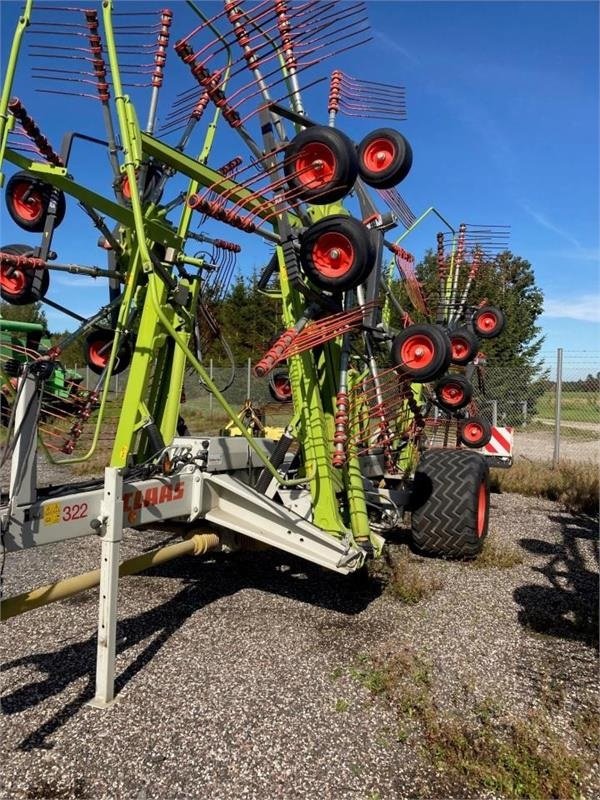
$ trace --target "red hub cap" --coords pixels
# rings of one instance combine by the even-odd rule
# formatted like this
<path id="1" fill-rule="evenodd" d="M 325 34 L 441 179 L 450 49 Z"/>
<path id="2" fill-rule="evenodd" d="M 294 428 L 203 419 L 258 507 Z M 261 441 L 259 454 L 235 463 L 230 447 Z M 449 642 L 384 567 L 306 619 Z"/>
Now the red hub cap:
<path id="1" fill-rule="evenodd" d="M 324 144 L 316 142 L 307 144 L 301 148 L 296 157 L 295 162 L 296 180 L 305 187 L 311 189 L 325 188 L 333 180 L 337 164 L 334 152 Z"/>
<path id="2" fill-rule="evenodd" d="M 440 392 L 440 398 L 446 405 L 451 406 L 459 405 L 464 400 L 464 390 L 457 384 L 453 383 L 449 383 L 444 385 Z"/>
<path id="3" fill-rule="evenodd" d="M 100 368 L 104 368 L 108 362 L 112 345 L 111 341 L 100 340 L 95 342 L 90 343 L 88 349 L 88 357 L 90 364 Z"/>
<path id="4" fill-rule="evenodd" d="M 20 270 L 14 270 L 9 275 L 7 270 L 2 270 L 1 278 L 0 282 L 5 293 L 17 296 L 21 294 L 27 287 L 27 280 L 25 274 Z"/>
<path id="5" fill-rule="evenodd" d="M 291 397 L 291 384 L 288 378 L 282 377 L 277 377 L 274 381 L 274 387 L 277 393 L 278 394 L 283 397 Z"/>
<path id="6" fill-rule="evenodd" d="M 477 518 L 476 529 L 477 537 L 480 538 L 484 534 L 487 506 L 487 495 L 485 482 L 482 482 L 479 488 L 477 506 Z"/>
<path id="7" fill-rule="evenodd" d="M 433 360 L 435 353 L 435 348 L 431 339 L 422 334 L 415 334 L 407 339 L 402 345 L 400 355 L 402 363 L 406 366 L 413 368 L 419 369 L 427 367 Z"/>
<path id="8" fill-rule="evenodd" d="M 387 171 L 393 165 L 397 152 L 396 146 L 392 140 L 383 137 L 375 139 L 366 146 L 363 155 L 363 161 L 364 165 L 370 172 L 375 173 Z"/>
<path id="9" fill-rule="evenodd" d="M 468 355 L 469 349 L 468 343 L 463 339 L 458 337 L 451 339 L 451 350 L 452 358 L 456 360 L 464 359 Z"/>
<path id="10" fill-rule="evenodd" d="M 494 332 L 498 325 L 498 319 L 495 313 L 491 311 L 486 311 L 477 317 L 476 327 L 481 331 L 488 334 Z"/>
<path id="11" fill-rule="evenodd" d="M 480 423 L 476 422 L 468 422 L 463 429 L 463 435 L 464 439 L 472 443 L 476 443 L 483 437 L 484 433 L 483 427 Z"/>
<path id="12" fill-rule="evenodd" d="M 30 183 L 24 182 L 15 185 L 12 191 L 12 204 L 15 214 L 25 221 L 30 222 L 34 222 L 40 218 L 44 210 L 44 206 L 43 197 L 41 193 L 32 188 Z"/>
<path id="13" fill-rule="evenodd" d="M 355 257 L 353 245 L 349 238 L 339 232 L 331 232 L 320 235 L 312 248 L 312 258 L 314 265 L 318 272 L 325 277 L 332 278 L 338 278 L 346 274 L 353 266 Z"/>

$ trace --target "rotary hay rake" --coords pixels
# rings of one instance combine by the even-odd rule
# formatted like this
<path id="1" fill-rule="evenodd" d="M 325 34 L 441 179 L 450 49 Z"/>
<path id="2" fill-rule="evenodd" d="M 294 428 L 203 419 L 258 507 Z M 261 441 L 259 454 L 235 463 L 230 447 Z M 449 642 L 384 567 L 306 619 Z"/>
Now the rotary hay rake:
<path id="1" fill-rule="evenodd" d="M 1 508 L 3 549 L 8 552 L 95 533 L 102 537 L 102 568 L 97 575 L 72 579 L 2 602 L 4 618 L 101 582 L 97 685 L 98 705 L 112 699 L 117 576 L 149 565 L 118 565 L 123 524 L 138 529 L 155 522 L 188 523 L 185 543 L 159 551 L 156 560 L 213 548 L 233 551 L 252 538 L 344 574 L 355 571 L 382 552 L 386 538 L 411 510 L 414 541 L 425 552 L 448 557 L 476 556 L 487 533 L 489 506 L 488 467 L 477 449 L 489 442 L 490 426 L 477 412 L 470 381 L 481 369 L 480 341 L 500 334 L 504 323 L 502 311 L 474 300 L 478 274 L 492 253 L 504 245 L 507 229 L 484 226 L 450 226 L 433 206 L 417 218 L 396 188 L 412 168 L 412 149 L 406 138 L 392 127 L 376 128 L 357 144 L 337 126 L 341 115 L 400 121 L 406 117 L 404 88 L 353 78 L 335 68 L 330 75 L 326 126 L 309 117 L 305 106 L 323 79 L 314 69 L 354 47 L 366 47 L 370 38 L 365 3 L 268 0 L 214 4 L 179 3 L 174 13 L 151 5 L 130 14 L 108 0 L 99 7 L 63 7 L 26 0 L 15 34 L 0 101 L 0 165 L 17 167 L 5 185 L 5 199 L 11 219 L 40 242 L 2 246 L 2 299 L 18 305 L 41 301 L 75 318 L 78 328 L 57 344 L 3 360 L 3 391 L 12 477 Z M 228 236 L 260 239 L 274 250 L 258 284 L 281 301 L 283 332 L 265 354 L 257 354 L 255 375 L 271 380 L 278 399 L 291 401 L 290 418 L 278 441 L 267 438 L 247 403 L 239 416 L 207 373 L 206 352 L 222 337 L 217 317 L 242 247 Z M 12 88 L 28 62 L 35 91 L 56 95 L 67 117 L 74 102 L 98 107 L 105 137 L 67 131 L 58 153 Z M 106 429 L 110 377 L 128 369 L 105 479 L 52 487 L 37 486 L 36 457 L 38 445 L 52 463 L 69 464 L 92 458 Z M 242 435 L 202 437 L 188 435 L 180 410 L 185 374 L 192 369 Z M 52 247 L 54 232 L 67 218 L 67 198 L 75 200 L 97 230 L 107 266 L 61 263 Z M 431 213 L 447 228 L 437 239 L 439 293 L 426 298 L 415 274 L 414 257 L 399 244 Z M 51 297 L 50 275 L 61 272 L 107 280 L 105 304 L 91 317 L 83 317 Z M 60 368 L 61 352 L 78 341 L 97 383 L 48 410 L 45 387 Z M 103 192 L 76 179 L 69 166 L 74 145 L 105 150 L 111 172 Z M 177 93 L 169 109 L 159 118 L 159 101 L 170 62 L 177 66 Z M 218 146 L 221 138 L 242 148 L 243 156 Z M 140 102 L 147 102 L 146 125 L 139 125 Z M 398 285 L 405 287 L 408 309 L 398 299 Z M 397 225 L 405 230 L 393 242 L 388 234 Z M 210 167 L 225 152 L 227 163 Z M 171 47 L 174 28 L 183 31 Z"/>

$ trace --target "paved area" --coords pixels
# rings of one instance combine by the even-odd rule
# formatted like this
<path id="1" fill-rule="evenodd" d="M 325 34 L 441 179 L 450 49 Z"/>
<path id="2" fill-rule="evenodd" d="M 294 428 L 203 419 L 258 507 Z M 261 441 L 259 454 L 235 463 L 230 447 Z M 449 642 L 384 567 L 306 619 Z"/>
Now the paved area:
<path id="1" fill-rule="evenodd" d="M 2 628 L 2 735 L 0 741 L 0 799 L 19 800 L 38 798 L 182 798 L 320 800 L 465 797 L 470 794 L 451 784 L 415 738 L 399 738 L 397 710 L 353 677 L 352 666 L 369 658 L 404 652 L 429 666 L 436 709 L 465 713 L 469 704 L 493 698 L 514 713 L 524 715 L 543 702 L 547 681 L 560 687 L 560 702 L 553 707 L 552 718 L 567 747 L 573 747 L 573 721 L 584 711 L 597 708 L 594 612 L 597 608 L 596 524 L 564 514 L 555 503 L 511 495 L 493 496 L 490 542 L 515 548 L 523 561 L 509 569 L 487 568 L 409 556 L 421 579 L 435 581 L 439 589 L 412 606 L 389 595 L 380 581 L 340 578 L 273 551 L 179 560 L 145 574 L 124 579 L 120 590 L 118 640 L 118 701 L 106 712 L 87 706 L 93 694 L 97 592 L 92 591 L 8 621 Z M 98 565 L 99 545 L 92 537 L 7 557 L 5 572 L 8 595 Z M 124 558 L 167 540 L 165 533 L 126 534 Z M 598 767 L 591 757 L 580 797 L 599 796 Z M 395 547 L 404 548 L 402 534 Z"/>

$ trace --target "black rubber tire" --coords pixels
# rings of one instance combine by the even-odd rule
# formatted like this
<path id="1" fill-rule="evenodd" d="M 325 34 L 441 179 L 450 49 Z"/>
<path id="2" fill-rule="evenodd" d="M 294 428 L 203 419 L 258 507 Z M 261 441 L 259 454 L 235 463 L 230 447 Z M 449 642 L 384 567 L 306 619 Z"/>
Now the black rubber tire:
<path id="1" fill-rule="evenodd" d="M 474 313 L 472 319 L 473 328 L 477 336 L 484 339 L 490 339 L 495 338 L 501 334 L 504 329 L 506 323 L 506 319 L 504 313 L 500 308 L 492 306 L 484 306 L 477 309 Z M 492 327 L 484 323 L 492 317 L 496 317 L 496 324 Z"/>
<path id="2" fill-rule="evenodd" d="M 437 403 L 442 409 L 452 412 L 463 408 L 468 405 L 472 398 L 473 392 L 472 385 L 463 374 L 450 374 L 444 376 L 438 380 L 435 386 L 435 391 Z M 454 393 L 456 395 L 454 399 L 449 396 Z"/>
<path id="3" fill-rule="evenodd" d="M 447 370 L 450 364 L 450 343 L 446 332 L 439 326 L 424 323 L 409 326 L 396 336 L 392 343 L 391 355 L 392 361 L 402 373 L 415 382 L 423 383 L 432 381 L 442 376 Z M 418 366 L 415 358 L 409 358 L 406 352 L 416 348 L 420 342 L 422 346 L 430 349 L 431 357 L 423 366 Z"/>
<path id="4" fill-rule="evenodd" d="M 84 347 L 84 356 L 86 363 L 90 370 L 96 374 L 102 374 L 105 365 L 99 363 L 98 356 L 94 357 L 91 353 L 92 348 L 100 349 L 108 362 L 114 338 L 114 332 L 107 329 L 99 329 L 92 332 L 86 337 Z M 119 350 L 111 375 L 117 375 L 124 371 L 130 364 L 133 352 L 131 342 L 127 337 L 121 339 Z"/>
<path id="5" fill-rule="evenodd" d="M 461 422 L 459 426 L 459 441 L 466 447 L 476 449 L 483 447 L 491 441 L 492 429 L 491 424 L 483 417 L 477 415 L 469 417 Z M 475 438 L 473 430 L 476 425 L 481 431 L 479 436 Z"/>
<path id="6" fill-rule="evenodd" d="M 51 185 L 28 173 L 21 171 L 13 175 L 7 183 L 5 193 L 5 200 L 8 212 L 15 223 L 22 229 L 29 232 L 43 232 L 53 189 Z M 24 218 L 19 212 L 16 202 L 15 194 L 18 195 L 28 187 L 32 187 L 38 198 L 38 211 L 29 219 Z M 55 227 L 59 226 L 63 220 L 66 212 L 66 202 L 64 194 L 61 190 L 57 190 Z"/>
<path id="7" fill-rule="evenodd" d="M 271 397 L 277 402 L 282 403 L 291 402 L 292 396 L 291 386 L 288 373 L 285 371 L 278 371 L 271 374 L 269 378 L 269 382 L 268 386 Z"/>
<path id="8" fill-rule="evenodd" d="M 292 201 L 297 199 L 319 205 L 332 203 L 341 199 L 351 191 L 358 174 L 358 162 L 355 145 L 344 133 L 339 130 L 325 126 L 311 126 L 300 131 L 285 148 L 283 167 L 290 188 L 293 192 Z M 330 170 L 327 181 L 319 183 L 318 175 L 312 181 L 308 180 L 308 169 L 299 165 L 299 158 L 311 158 L 311 145 L 314 150 L 315 159 L 319 157 L 319 153 L 329 155 Z M 304 180 L 298 175 L 304 175 Z"/>
<path id="9" fill-rule="evenodd" d="M 480 552 L 488 532 L 489 514 L 489 468 L 484 458 L 478 454 L 459 450 L 432 449 L 424 453 L 418 463 L 412 489 L 411 512 L 411 521 L 413 544 L 422 552 L 442 558 L 473 558 Z"/>
<path id="10" fill-rule="evenodd" d="M 145 182 L 141 200 L 144 203 L 148 202 L 155 193 L 158 186 L 162 179 L 162 172 L 160 168 L 154 164 L 149 164 L 146 171 Z M 124 201 L 130 206 L 130 194 L 128 177 L 125 172 L 121 179 L 121 190 Z M 162 189 L 160 195 L 153 200 L 155 204 L 159 203 L 162 196 Z"/>
<path id="11" fill-rule="evenodd" d="M 11 291 L 8 284 L 9 278 L 2 269 L 0 276 L 0 296 L 4 301 L 17 306 L 27 305 L 37 302 L 45 297 L 49 288 L 50 278 L 48 269 L 42 269 L 41 284 L 34 286 L 37 270 L 25 269 L 15 269 L 12 275 L 17 276 L 23 280 L 23 286 L 17 291 Z M 1 247 L 1 251 L 14 255 L 30 255 L 35 249 L 27 245 L 15 244 Z"/>
<path id="12" fill-rule="evenodd" d="M 451 363 L 459 365 L 466 365 L 476 357 L 479 349 L 479 343 L 477 337 L 472 330 L 466 327 L 461 327 L 448 332 L 451 345 Z"/>
<path id="13" fill-rule="evenodd" d="M 391 128 L 381 128 L 373 131 L 363 138 L 357 149 L 359 174 L 365 183 L 376 189 L 388 189 L 400 183 L 408 174 L 411 168 L 413 159 L 412 149 L 407 139 L 399 132 Z M 378 141 L 384 145 L 379 151 L 384 155 L 382 167 L 376 168 L 373 160 Z"/>
<path id="14" fill-rule="evenodd" d="M 316 287 L 335 293 L 346 291 L 355 287 L 367 279 L 375 263 L 376 253 L 368 229 L 356 218 L 340 215 L 332 215 L 318 221 L 309 227 L 300 237 L 300 261 L 304 274 Z M 338 266 L 344 271 L 337 275 L 335 273 L 336 265 L 331 263 L 327 264 L 323 261 L 327 241 L 332 241 L 331 249 L 339 249 L 343 253 Z M 350 262 L 345 269 L 343 263 L 349 253 Z M 340 247 L 336 246 L 335 242 L 341 243 Z M 315 251 L 320 246 L 320 252 Z"/>

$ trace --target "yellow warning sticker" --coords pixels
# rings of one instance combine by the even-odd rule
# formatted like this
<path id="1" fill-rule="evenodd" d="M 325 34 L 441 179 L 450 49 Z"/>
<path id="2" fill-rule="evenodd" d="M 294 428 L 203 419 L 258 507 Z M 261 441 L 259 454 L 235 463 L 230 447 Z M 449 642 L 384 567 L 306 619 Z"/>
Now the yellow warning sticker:
<path id="1" fill-rule="evenodd" d="M 59 503 L 50 503 L 44 507 L 43 515 L 44 525 L 50 525 L 57 524 L 60 520 L 60 510 L 61 508 Z"/>

